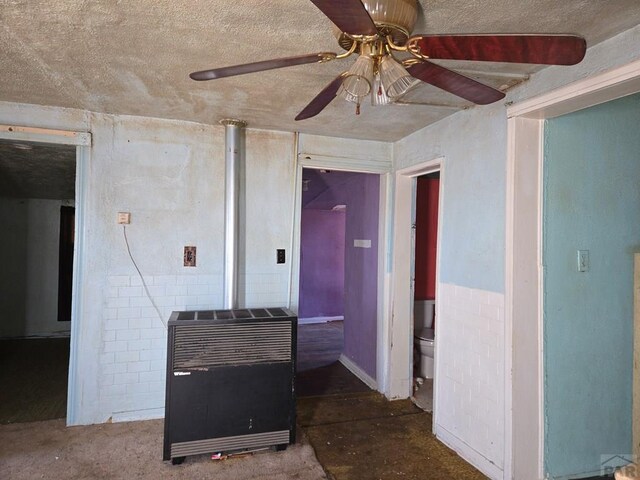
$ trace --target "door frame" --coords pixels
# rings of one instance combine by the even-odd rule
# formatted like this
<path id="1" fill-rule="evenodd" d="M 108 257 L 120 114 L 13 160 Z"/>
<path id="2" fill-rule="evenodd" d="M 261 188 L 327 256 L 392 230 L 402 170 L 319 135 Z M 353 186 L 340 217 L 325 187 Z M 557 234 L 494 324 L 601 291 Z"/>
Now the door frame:
<path id="1" fill-rule="evenodd" d="M 544 151 L 544 121 L 622 97 L 640 91 L 640 59 L 628 64 L 571 84 L 548 93 L 515 104 L 507 108 L 508 132 L 506 207 L 505 337 L 507 371 L 513 372 L 505 378 L 505 478 L 535 478 L 544 479 L 544 412 L 543 315 L 542 304 L 543 282 L 542 233 L 542 174 Z M 533 378 L 536 382 L 519 383 L 517 378 Z M 513 344 L 514 339 L 518 339 L 518 345 Z"/>
<path id="2" fill-rule="evenodd" d="M 392 296 L 390 316 L 392 320 L 389 343 L 388 387 L 385 393 L 389 398 L 406 398 L 412 394 L 413 316 L 412 280 L 414 269 L 414 253 L 411 248 L 414 234 L 412 226 L 415 220 L 417 177 L 438 171 L 440 172 L 436 266 L 436 278 L 435 315 L 439 318 L 441 307 L 439 281 L 440 277 L 442 222 L 445 207 L 444 196 L 446 185 L 445 169 L 446 161 L 444 157 L 440 156 L 396 171 L 394 177 L 393 238 L 392 260 L 393 264 Z M 434 362 L 434 413 L 433 429 L 434 433 L 437 422 L 439 409 L 437 404 L 440 369 L 438 339 L 434 340 L 435 357 Z"/>
<path id="3" fill-rule="evenodd" d="M 0 125 L 0 139 L 16 141 L 31 142 L 62 145 L 72 145 L 76 147 L 76 168 L 75 201 L 76 206 L 73 266 L 72 300 L 70 351 L 68 377 L 67 414 L 67 425 L 77 424 L 77 416 L 80 412 L 82 393 L 82 384 L 79 380 L 79 371 L 82 362 L 78 359 L 82 356 L 83 335 L 87 333 L 89 326 L 82 321 L 83 301 L 86 295 L 84 279 L 87 212 L 88 186 L 92 139 L 91 133 L 84 131 L 73 131 L 49 129 L 14 125 Z"/>
<path id="4" fill-rule="evenodd" d="M 384 393 L 387 389 L 388 379 L 386 374 L 388 361 L 389 317 L 388 301 L 390 288 L 389 277 L 389 259 L 387 253 L 390 248 L 390 221 L 388 213 L 391 209 L 391 199 L 389 194 L 391 181 L 391 161 L 387 164 L 377 161 L 313 154 L 299 151 L 299 135 L 296 133 L 294 140 L 294 159 L 295 165 L 294 188 L 293 223 L 291 243 L 291 259 L 288 307 L 297 313 L 299 296 L 301 236 L 302 191 L 303 168 L 326 169 L 379 175 L 380 180 L 378 214 L 378 222 L 377 313 L 376 374 L 374 389 Z"/>

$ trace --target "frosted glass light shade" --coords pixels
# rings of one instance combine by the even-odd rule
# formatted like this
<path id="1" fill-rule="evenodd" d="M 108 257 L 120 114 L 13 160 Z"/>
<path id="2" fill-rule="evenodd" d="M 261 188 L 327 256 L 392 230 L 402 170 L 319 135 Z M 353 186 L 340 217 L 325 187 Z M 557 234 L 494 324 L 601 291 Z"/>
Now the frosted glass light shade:
<path id="1" fill-rule="evenodd" d="M 385 55 L 380 62 L 379 67 L 381 80 L 388 96 L 392 99 L 398 98 L 407 92 L 410 88 L 419 83 L 419 80 L 411 76 L 404 67 L 389 55 Z"/>
<path id="2" fill-rule="evenodd" d="M 373 79 L 373 72 L 374 62 L 372 58 L 367 55 L 360 55 L 356 61 L 348 71 L 346 76 L 342 84 L 342 88 L 350 95 L 356 97 L 363 97 L 370 93 Z"/>
<path id="3" fill-rule="evenodd" d="M 372 85 L 371 100 L 372 106 L 378 106 L 387 105 L 392 102 L 392 101 L 387 94 L 385 89 L 382 83 L 379 72 L 374 77 Z"/>
<path id="4" fill-rule="evenodd" d="M 342 85 L 338 91 L 337 96 L 343 97 L 342 98 L 347 101 L 353 103 L 360 104 L 361 102 L 361 97 L 356 96 L 352 95 L 345 90 L 343 85 Z"/>

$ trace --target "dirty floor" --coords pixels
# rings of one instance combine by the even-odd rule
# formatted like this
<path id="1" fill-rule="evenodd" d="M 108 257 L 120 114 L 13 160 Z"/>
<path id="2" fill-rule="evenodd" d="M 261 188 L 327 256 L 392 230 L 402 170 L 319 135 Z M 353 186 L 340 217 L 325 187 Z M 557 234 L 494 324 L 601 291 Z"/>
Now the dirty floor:
<path id="1" fill-rule="evenodd" d="M 321 464 L 331 480 L 364 480 L 393 479 L 414 480 L 487 479 L 484 475 L 466 462 L 453 451 L 437 440 L 432 433 L 432 415 L 416 407 L 410 400 L 388 401 L 377 392 L 304 398 L 298 401 L 298 421 L 308 437 Z"/>
<path id="2" fill-rule="evenodd" d="M 95 479 L 204 479 L 245 480 L 327 480 L 324 473 L 304 435 L 298 435 L 298 442 L 283 452 L 268 451 L 221 461 L 213 461 L 205 455 L 187 458 L 183 464 L 174 466 L 162 460 L 163 421 L 159 420 L 97 425 L 66 428 L 64 420 L 51 420 L 40 422 L 6 425 L 0 425 L 0 478 L 15 480 L 54 479 L 58 480 Z"/>

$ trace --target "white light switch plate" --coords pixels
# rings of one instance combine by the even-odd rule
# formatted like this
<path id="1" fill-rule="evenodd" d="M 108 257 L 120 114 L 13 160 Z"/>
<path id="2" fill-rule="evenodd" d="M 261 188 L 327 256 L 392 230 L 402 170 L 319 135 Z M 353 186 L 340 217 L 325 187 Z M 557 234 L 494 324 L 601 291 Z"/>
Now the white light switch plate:
<path id="1" fill-rule="evenodd" d="M 578 272 L 588 272 L 590 268 L 589 250 L 577 250 L 577 266 Z"/>
<path id="2" fill-rule="evenodd" d="M 354 247 L 365 248 L 371 248 L 371 240 L 367 239 L 354 239 Z"/>

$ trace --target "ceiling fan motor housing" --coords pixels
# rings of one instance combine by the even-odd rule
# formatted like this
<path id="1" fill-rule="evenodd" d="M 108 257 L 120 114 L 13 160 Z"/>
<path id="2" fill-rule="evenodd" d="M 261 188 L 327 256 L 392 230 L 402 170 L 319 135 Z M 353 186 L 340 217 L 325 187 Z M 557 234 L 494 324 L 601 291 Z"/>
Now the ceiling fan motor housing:
<path id="1" fill-rule="evenodd" d="M 417 0 L 361 0 L 370 16 L 374 22 L 381 36 L 385 37 L 391 35 L 393 42 L 397 45 L 404 45 L 414 28 L 418 14 L 418 9 Z M 334 32 L 339 44 L 343 49 L 348 50 L 352 47 L 354 40 L 347 34 L 350 32 L 343 32 L 334 26 Z"/>

